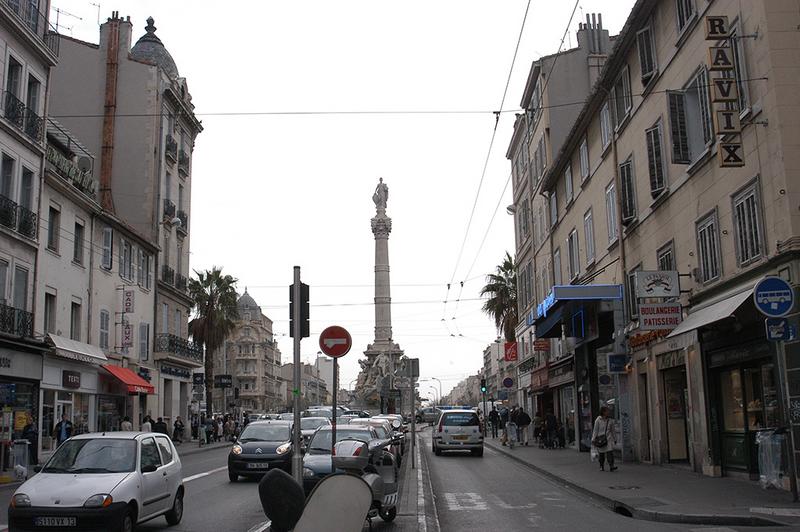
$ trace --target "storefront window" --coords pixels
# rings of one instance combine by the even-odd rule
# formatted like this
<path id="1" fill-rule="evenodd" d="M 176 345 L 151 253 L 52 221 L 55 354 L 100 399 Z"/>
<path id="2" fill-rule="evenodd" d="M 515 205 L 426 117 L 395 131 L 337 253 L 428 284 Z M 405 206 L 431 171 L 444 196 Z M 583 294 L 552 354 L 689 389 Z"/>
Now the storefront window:
<path id="1" fill-rule="evenodd" d="M 89 395 L 85 394 L 50 390 L 43 390 L 43 399 L 41 431 L 42 451 L 47 452 L 55 450 L 56 442 L 54 435 L 55 427 L 64 413 L 68 418 L 73 424 L 73 435 L 84 433 L 91 431 L 89 420 Z"/>
<path id="2" fill-rule="evenodd" d="M 560 389 L 560 406 L 561 422 L 563 429 L 563 436 L 566 447 L 574 447 L 575 443 L 575 409 L 574 386 L 566 386 Z"/>
<path id="3" fill-rule="evenodd" d="M 780 425 L 779 416 L 780 416 L 777 383 L 776 383 L 774 366 L 771 364 L 764 364 L 761 372 L 762 380 L 762 386 L 764 413 L 764 422 L 766 427 L 776 427 Z"/>
<path id="4" fill-rule="evenodd" d="M 98 431 L 102 432 L 109 431 L 116 431 L 120 430 L 122 416 L 125 406 L 125 398 L 121 396 L 103 395 L 98 395 L 97 420 Z"/>
<path id="5" fill-rule="evenodd" d="M 18 381 L 0 381 L 0 416 L 0 440 L 10 440 L 22 438 L 22 433 L 30 418 L 34 416 L 38 409 L 37 403 L 38 390 L 36 384 Z"/>
<path id="6" fill-rule="evenodd" d="M 723 426 L 726 431 L 744 431 L 745 427 L 743 396 L 741 374 L 738 368 L 722 372 L 720 376 L 720 390 L 722 402 Z"/>

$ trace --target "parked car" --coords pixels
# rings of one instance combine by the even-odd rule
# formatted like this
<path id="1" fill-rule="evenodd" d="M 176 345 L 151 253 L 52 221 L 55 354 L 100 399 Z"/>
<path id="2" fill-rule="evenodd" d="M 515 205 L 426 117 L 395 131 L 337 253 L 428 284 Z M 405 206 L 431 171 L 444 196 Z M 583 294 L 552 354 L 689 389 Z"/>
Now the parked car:
<path id="1" fill-rule="evenodd" d="M 331 423 L 328 417 L 306 417 L 301 419 L 301 432 L 303 440 L 307 444 L 317 429 L 322 426 L 330 426 Z"/>
<path id="2" fill-rule="evenodd" d="M 291 473 L 291 460 L 294 450 L 292 444 L 292 422 L 280 420 L 254 421 L 245 427 L 232 447 L 228 456 L 228 470 L 230 482 L 236 482 L 239 476 L 251 477 L 263 475 L 267 470 L 278 468 Z"/>
<path id="3" fill-rule="evenodd" d="M 433 452 L 438 456 L 444 451 L 457 450 L 469 450 L 474 456 L 482 456 L 484 443 L 478 416 L 474 410 L 457 410 L 453 409 L 442 412 L 433 430 L 432 441 Z"/>
<path id="4" fill-rule="evenodd" d="M 421 409 L 417 416 L 417 422 L 421 423 L 425 423 L 432 424 L 437 421 L 442 411 L 442 410 L 437 407 L 427 407 L 422 409 Z"/>
<path id="5" fill-rule="evenodd" d="M 361 410 L 346 410 L 341 414 L 344 415 L 353 415 L 362 418 L 369 418 L 371 414 L 367 411 Z"/>
<path id="6" fill-rule="evenodd" d="M 402 435 L 395 433 L 387 419 L 369 418 L 357 418 L 350 421 L 351 425 L 355 425 L 372 426 L 376 431 L 379 439 L 384 440 L 393 440 L 389 448 L 394 456 L 399 467 L 401 465 L 402 455 Z"/>
<path id="7" fill-rule="evenodd" d="M 177 525 L 182 520 L 184 489 L 182 482 L 182 467 L 177 451 L 168 437 L 162 434 L 129 432 L 110 432 L 106 433 L 88 433 L 75 436 L 63 443 L 35 476 L 23 483 L 13 494 L 8 512 L 9 531 L 38 530 L 42 529 L 111 530 L 133 531 L 136 525 L 163 515 L 170 525 Z"/>
<path id="8" fill-rule="evenodd" d="M 407 443 L 407 438 L 406 434 L 408 431 L 408 426 L 405 424 L 403 416 L 399 414 L 383 414 L 374 416 L 373 419 L 385 419 L 389 421 L 393 430 L 393 432 L 401 437 L 401 451 L 404 455 Z"/>
<path id="9" fill-rule="evenodd" d="M 331 443 L 332 435 L 330 426 L 323 426 L 316 431 L 309 444 L 303 459 L 303 484 L 304 490 L 308 494 L 320 480 L 332 472 L 331 457 Z M 353 439 L 365 442 L 374 446 L 384 442 L 386 440 L 380 440 L 374 427 L 361 425 L 337 425 L 336 438 L 337 443 L 346 439 Z M 397 466 L 391 453 L 386 451 L 382 456 L 381 464 L 390 463 L 396 470 Z"/>

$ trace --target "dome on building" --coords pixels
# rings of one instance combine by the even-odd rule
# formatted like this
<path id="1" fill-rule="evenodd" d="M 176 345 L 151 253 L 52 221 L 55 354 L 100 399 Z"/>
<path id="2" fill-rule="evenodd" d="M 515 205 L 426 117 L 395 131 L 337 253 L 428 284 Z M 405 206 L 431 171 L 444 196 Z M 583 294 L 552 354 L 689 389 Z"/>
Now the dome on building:
<path id="1" fill-rule="evenodd" d="M 237 306 L 241 309 L 251 309 L 255 310 L 260 308 L 253 298 L 248 293 L 246 288 L 244 294 L 239 298 L 237 302 Z"/>
<path id="2" fill-rule="evenodd" d="M 162 42 L 155 34 L 154 18 L 150 17 L 147 20 L 146 32 L 136 43 L 131 50 L 131 56 L 135 59 L 145 61 L 154 64 L 159 67 L 172 79 L 176 79 L 179 75 L 177 67 L 170 53 L 167 51 Z"/>

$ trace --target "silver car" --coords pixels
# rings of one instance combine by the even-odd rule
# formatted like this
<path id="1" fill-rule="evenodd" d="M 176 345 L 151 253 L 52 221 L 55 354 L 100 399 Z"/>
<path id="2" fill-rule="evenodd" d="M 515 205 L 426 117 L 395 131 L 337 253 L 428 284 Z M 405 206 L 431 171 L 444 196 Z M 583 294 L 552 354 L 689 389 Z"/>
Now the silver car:
<path id="1" fill-rule="evenodd" d="M 432 444 L 433 451 L 438 457 L 443 451 L 462 450 L 469 450 L 474 456 L 482 456 L 484 443 L 478 416 L 474 410 L 454 410 L 443 410 L 433 429 Z"/>
<path id="2" fill-rule="evenodd" d="M 184 490 L 181 464 L 177 451 L 168 437 L 158 433 L 111 432 L 82 434 L 65 441 L 35 476 L 25 482 L 14 492 L 8 512 L 10 532 L 43 529 L 116 530 L 131 532 L 137 524 L 164 515 L 169 525 L 177 525 L 182 519 Z"/>

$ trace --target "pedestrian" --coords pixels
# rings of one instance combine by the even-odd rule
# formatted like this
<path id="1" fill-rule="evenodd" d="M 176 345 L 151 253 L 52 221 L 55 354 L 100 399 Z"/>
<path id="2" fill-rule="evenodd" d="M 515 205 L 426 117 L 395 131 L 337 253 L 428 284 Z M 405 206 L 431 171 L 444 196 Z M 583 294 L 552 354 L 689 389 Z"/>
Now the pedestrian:
<path id="1" fill-rule="evenodd" d="M 22 434 L 22 439 L 28 440 L 29 444 L 29 459 L 31 464 L 36 465 L 38 464 L 38 430 L 33 418 L 30 413 L 26 413 L 26 424 L 23 429 Z"/>
<path id="2" fill-rule="evenodd" d="M 501 444 L 505 447 L 508 437 L 508 433 L 507 435 L 506 427 L 509 421 L 509 411 L 507 407 L 503 407 L 500 412 L 500 417 L 502 430 L 501 437 Z"/>
<path id="3" fill-rule="evenodd" d="M 151 432 L 153 431 L 152 426 L 152 421 L 149 415 L 146 415 L 143 420 L 143 421 L 141 425 L 141 431 L 144 432 Z"/>
<path id="4" fill-rule="evenodd" d="M 529 415 L 520 407 L 517 417 L 517 422 L 519 429 L 520 438 L 519 439 L 521 445 L 528 446 L 528 429 L 532 421 Z"/>
<path id="5" fill-rule="evenodd" d="M 160 417 L 158 417 L 156 422 L 153 426 L 153 431 L 158 433 L 162 433 L 163 434 L 168 435 L 168 431 L 166 423 L 162 420 L 164 419 Z"/>
<path id="6" fill-rule="evenodd" d="M 245 428 L 249 422 L 249 416 L 247 412 L 248 411 L 243 411 L 242 417 L 243 416 L 242 424 L 242 428 Z"/>
<path id="7" fill-rule="evenodd" d="M 489 419 L 491 426 L 492 434 L 492 438 L 498 438 L 498 428 L 500 421 L 500 417 L 495 407 L 493 406 L 491 411 L 489 415 Z"/>
<path id="8" fill-rule="evenodd" d="M 173 442 L 182 443 L 182 440 L 184 428 L 184 424 L 180 416 L 177 416 L 175 421 L 173 425 Z"/>
<path id="9" fill-rule="evenodd" d="M 592 435 L 592 447 L 597 453 L 601 470 L 605 470 L 604 466 L 607 459 L 610 471 L 614 472 L 617 468 L 614 464 L 613 446 L 616 442 L 614 420 L 609 417 L 611 411 L 606 405 L 600 408 L 600 415 L 595 419 Z"/>
<path id="10" fill-rule="evenodd" d="M 128 416 L 124 416 L 123 420 L 121 423 L 121 431 L 131 431 L 133 430 L 133 426 Z"/>
<path id="11" fill-rule="evenodd" d="M 60 422 L 55 425 L 54 432 L 54 436 L 57 442 L 57 447 L 61 445 L 65 441 L 71 437 L 73 432 L 73 425 L 71 421 L 70 422 L 66 413 L 64 413 Z"/>
<path id="12" fill-rule="evenodd" d="M 545 428 L 545 447 L 549 449 L 555 448 L 557 440 L 557 427 L 558 421 L 553 413 L 552 409 L 548 409 L 544 422 Z"/>

